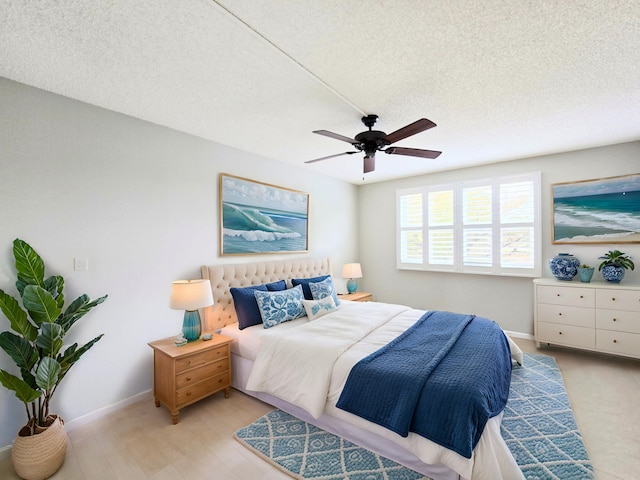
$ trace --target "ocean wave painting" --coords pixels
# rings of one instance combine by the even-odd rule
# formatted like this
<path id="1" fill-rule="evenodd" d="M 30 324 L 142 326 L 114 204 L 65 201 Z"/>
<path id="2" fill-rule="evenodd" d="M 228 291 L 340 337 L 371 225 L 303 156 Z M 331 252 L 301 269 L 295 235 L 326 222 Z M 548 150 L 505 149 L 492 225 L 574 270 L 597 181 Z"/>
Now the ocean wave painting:
<path id="1" fill-rule="evenodd" d="M 221 255 L 268 253 L 303 252 L 307 251 L 308 219 L 308 194 L 222 173 L 220 180 Z"/>
<path id="2" fill-rule="evenodd" d="M 626 176 L 552 185 L 553 203 L 553 243 L 640 243 L 640 173 Z"/>

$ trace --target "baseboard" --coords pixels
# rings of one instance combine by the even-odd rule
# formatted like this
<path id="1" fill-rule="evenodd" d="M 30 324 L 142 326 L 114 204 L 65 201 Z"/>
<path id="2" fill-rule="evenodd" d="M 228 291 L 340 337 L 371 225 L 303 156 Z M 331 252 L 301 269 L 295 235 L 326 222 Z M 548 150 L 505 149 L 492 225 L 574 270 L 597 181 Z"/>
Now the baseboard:
<path id="1" fill-rule="evenodd" d="M 74 429 L 92 422 L 109 414 L 150 397 L 152 393 L 152 389 L 149 389 L 117 402 L 71 420 L 65 420 L 65 428 L 68 433 Z M 10 456 L 12 444 L 7 446 L 0 448 L 0 462 Z"/>
<path id="2" fill-rule="evenodd" d="M 508 336 L 518 338 L 526 339 L 530 340 L 535 341 L 535 336 L 530 334 L 520 333 L 521 332 L 506 331 L 505 329 L 505 332 Z"/>

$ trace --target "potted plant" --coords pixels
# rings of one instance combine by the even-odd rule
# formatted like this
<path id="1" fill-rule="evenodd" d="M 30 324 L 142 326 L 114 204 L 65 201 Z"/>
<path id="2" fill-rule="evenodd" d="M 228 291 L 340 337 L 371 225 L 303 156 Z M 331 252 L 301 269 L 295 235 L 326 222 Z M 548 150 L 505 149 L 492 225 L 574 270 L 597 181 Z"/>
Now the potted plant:
<path id="1" fill-rule="evenodd" d="M 585 283 L 589 283 L 591 280 L 594 272 L 594 268 L 587 264 L 581 264 L 577 269 L 578 275 L 580 279 L 581 282 Z"/>
<path id="2" fill-rule="evenodd" d="M 18 476 L 31 480 L 47 478 L 57 471 L 63 463 L 66 450 L 67 438 L 62 419 L 50 411 L 50 402 L 60 383 L 79 358 L 102 338 L 102 334 L 80 347 L 75 343 L 64 348 L 64 338 L 73 325 L 92 309 L 106 299 L 107 295 L 92 301 L 88 296 L 83 294 L 64 308 L 65 298 L 63 293 L 64 279 L 60 276 L 45 277 L 44 262 L 34 249 L 24 241 L 17 239 L 12 243 L 17 275 L 16 285 L 23 308 L 17 299 L 0 289 L 0 308 L 9 321 L 12 331 L 0 332 L 0 347 L 12 358 L 20 372 L 20 378 L 0 368 L 0 382 L 24 403 L 28 423 L 19 431 L 12 448 L 12 460 Z M 53 442 L 46 446 L 41 442 Z"/>
<path id="3" fill-rule="evenodd" d="M 603 260 L 599 266 L 599 271 L 601 271 L 603 278 L 607 281 L 613 283 L 619 283 L 624 277 L 626 269 L 634 270 L 634 264 L 630 257 L 624 253 L 618 250 L 611 250 L 599 258 Z"/>

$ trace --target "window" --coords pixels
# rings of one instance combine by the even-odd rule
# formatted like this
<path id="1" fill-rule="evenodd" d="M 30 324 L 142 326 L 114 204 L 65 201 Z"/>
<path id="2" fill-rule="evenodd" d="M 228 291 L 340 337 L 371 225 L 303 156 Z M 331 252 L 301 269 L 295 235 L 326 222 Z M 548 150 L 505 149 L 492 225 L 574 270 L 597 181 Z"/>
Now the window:
<path id="1" fill-rule="evenodd" d="M 397 191 L 398 239 L 398 268 L 521 276 L 541 276 L 540 205 L 540 172 L 510 177 L 503 177 Z"/>

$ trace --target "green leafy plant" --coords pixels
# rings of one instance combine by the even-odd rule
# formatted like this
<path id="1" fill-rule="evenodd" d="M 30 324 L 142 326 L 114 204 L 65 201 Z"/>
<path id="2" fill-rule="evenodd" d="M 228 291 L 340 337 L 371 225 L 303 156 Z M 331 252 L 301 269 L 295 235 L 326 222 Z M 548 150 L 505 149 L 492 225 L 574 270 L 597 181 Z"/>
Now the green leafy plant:
<path id="1" fill-rule="evenodd" d="M 107 295 L 92 301 L 88 296 L 83 294 L 64 308 L 65 298 L 63 293 L 64 279 L 60 276 L 45 277 L 45 268 L 43 260 L 31 246 L 19 238 L 13 241 L 13 251 L 17 273 L 16 285 L 24 308 L 20 306 L 18 300 L 0 289 L 0 309 L 10 322 L 11 330 L 0 333 L 0 346 L 13 360 L 20 371 L 21 378 L 0 368 L 0 382 L 24 403 L 28 419 L 27 425 L 22 429 L 21 434 L 32 435 L 49 426 L 53 419 L 49 412 L 50 402 L 59 384 L 79 358 L 103 337 L 103 333 L 79 348 L 77 342 L 63 349 L 65 336 L 73 325 L 91 310 L 106 299 Z"/>
<path id="2" fill-rule="evenodd" d="M 618 250 L 610 250 L 604 255 L 598 258 L 603 260 L 600 264 L 598 270 L 601 271 L 603 267 L 608 266 L 608 265 L 621 267 L 627 269 L 634 270 L 634 264 L 630 257 L 626 254 Z"/>
<path id="3" fill-rule="evenodd" d="M 578 267 L 581 268 L 593 268 L 590 265 L 586 264 L 582 264 Z"/>

